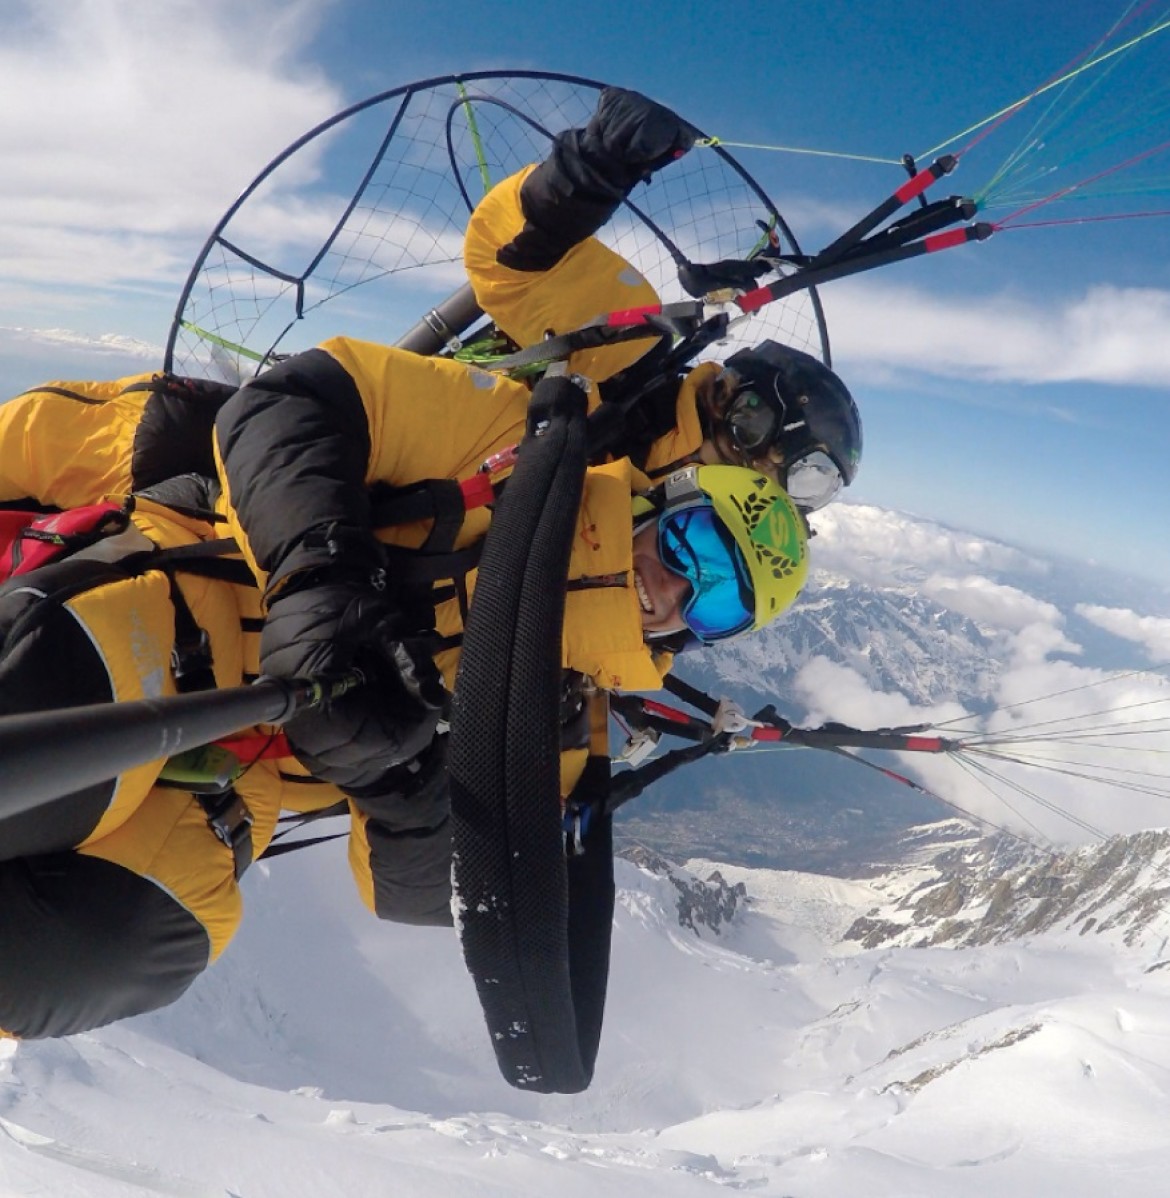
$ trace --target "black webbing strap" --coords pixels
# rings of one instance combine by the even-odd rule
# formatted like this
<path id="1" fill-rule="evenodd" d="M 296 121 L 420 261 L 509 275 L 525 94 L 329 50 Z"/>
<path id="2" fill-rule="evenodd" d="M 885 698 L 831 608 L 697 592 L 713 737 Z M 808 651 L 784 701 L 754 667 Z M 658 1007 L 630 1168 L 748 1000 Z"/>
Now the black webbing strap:
<path id="1" fill-rule="evenodd" d="M 703 691 L 670 672 L 663 678 L 663 687 L 674 696 L 710 717 L 714 717 L 718 711 L 719 702 Z"/>
<path id="2" fill-rule="evenodd" d="M 586 463 L 585 394 L 574 382 L 558 377 L 542 381 L 532 394 L 528 435 L 485 542 L 475 598 L 468 620 L 453 704 L 449 768 L 454 848 L 453 875 L 463 956 L 474 979 L 501 1073 L 513 1087 L 545 1093 L 575 1093 L 587 1088 L 592 1076 L 604 1007 L 614 891 L 610 820 L 594 820 L 581 857 L 566 861 L 560 799 L 561 640 L 569 556 L 578 515 Z M 608 759 L 600 758 L 587 770 L 581 784 L 601 798 L 608 783 Z"/>
<path id="3" fill-rule="evenodd" d="M 220 538 L 167 548 L 154 548 L 131 553 L 119 561 L 121 567 L 132 573 L 140 573 L 154 569 L 184 572 L 244 586 L 256 586 L 255 578 L 246 562 L 237 556 L 240 551 L 236 542 L 229 538 Z"/>
<path id="4" fill-rule="evenodd" d="M 626 341 L 659 338 L 664 332 L 648 322 L 625 326 L 591 325 L 563 334 L 555 335 L 543 341 L 489 363 L 486 368 L 494 372 L 503 372 L 567 359 L 571 354 L 582 350 L 602 347 Z"/>
<path id="5" fill-rule="evenodd" d="M 350 808 L 347 800 L 341 800 L 326 807 L 279 818 L 277 823 L 287 825 L 275 834 L 267 847 L 260 855 L 260 859 L 264 860 L 318 844 L 349 836 L 348 831 L 315 836 L 289 842 L 285 838 L 310 824 L 326 819 L 350 815 Z M 303 778 L 307 782 L 316 782 L 315 778 Z M 288 779 L 287 775 L 281 773 L 282 779 Z"/>
<path id="6" fill-rule="evenodd" d="M 395 580 L 406 586 L 449 580 L 458 581 L 469 571 L 478 566 L 483 550 L 483 542 L 476 542 L 462 549 L 432 554 L 419 549 L 410 549 L 386 543 L 383 547 L 388 568 Z"/>
<path id="7" fill-rule="evenodd" d="M 136 572 L 159 569 L 167 576 L 174 615 L 175 633 L 171 657 L 171 668 L 177 689 L 182 695 L 216 688 L 210 638 L 198 623 L 177 582 L 176 573 L 187 572 L 255 585 L 253 577 L 243 561 L 224 561 L 225 555 L 238 553 L 235 541 L 222 539 L 133 554 L 126 560 Z M 242 798 L 230 784 L 214 792 L 191 790 L 192 795 L 202 808 L 210 830 L 232 853 L 234 875 L 237 882 L 254 860 L 253 815 Z"/>
<path id="8" fill-rule="evenodd" d="M 463 493 L 458 481 L 450 479 L 426 479 L 407 486 L 393 487 L 386 484 L 376 484 L 370 489 L 371 519 L 374 528 L 385 528 L 425 520 L 433 520 L 433 526 L 422 548 L 425 552 L 438 554 L 450 551 L 462 526 L 466 509 Z"/>
<path id="9" fill-rule="evenodd" d="M 214 689 L 216 685 L 210 641 L 207 633 L 197 622 L 172 572 L 166 571 L 174 617 L 175 634 L 170 658 L 172 675 L 179 693 L 186 693 Z"/>
<path id="10" fill-rule="evenodd" d="M 260 856 L 265 860 L 287 854 L 291 852 L 339 839 L 349 837 L 349 831 L 336 833 L 324 834 L 295 841 L 270 844 Z"/>
<path id="11" fill-rule="evenodd" d="M 661 780 L 682 766 L 698 760 L 717 749 L 717 741 L 712 739 L 674 750 L 631 769 L 617 772 L 613 778 L 606 810 L 611 814 L 624 804 L 641 795 L 648 787 Z"/>

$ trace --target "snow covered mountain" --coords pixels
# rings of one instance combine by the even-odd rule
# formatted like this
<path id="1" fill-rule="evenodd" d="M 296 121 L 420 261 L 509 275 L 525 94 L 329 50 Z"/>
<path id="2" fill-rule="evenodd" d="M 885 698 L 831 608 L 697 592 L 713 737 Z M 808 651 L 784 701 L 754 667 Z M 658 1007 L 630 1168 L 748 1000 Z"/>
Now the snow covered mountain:
<path id="1" fill-rule="evenodd" d="M 751 638 L 703 653 L 703 674 L 723 691 L 761 698 L 791 695 L 799 672 L 814 661 L 829 662 L 855 672 L 873 690 L 902 694 L 921 707 L 949 700 L 973 704 L 988 700 L 1001 669 L 993 654 L 994 638 L 972 620 L 904 585 L 883 587 L 818 572 L 791 615 Z M 695 676 L 687 660 L 679 668 Z"/>
<path id="2" fill-rule="evenodd" d="M 814 727 L 831 719 L 863 728 L 950 721 L 964 715 L 981 716 L 1002 705 L 1018 711 L 1048 696 L 1096 686 L 1109 670 L 1146 670 L 1170 659 L 1170 595 L 1149 584 L 1051 558 L 902 514 L 840 502 L 816 515 L 811 582 L 791 613 L 757 634 L 677 660 L 676 673 L 713 695 L 733 697 L 749 714 L 771 701 L 791 721 Z M 658 851 L 685 855 L 688 844 L 710 858 L 750 865 L 852 874 L 892 860 L 907 827 L 948 815 L 947 808 L 849 763 L 817 753 L 769 752 L 719 757 L 673 774 L 621 813 L 621 834 Z M 1036 813 L 1028 804 L 1022 820 L 1011 807 L 970 787 L 943 791 L 945 799 L 992 821 L 1036 832 Z M 1123 822 L 1107 831 L 1133 831 L 1163 818 L 1153 805 L 1140 811 L 1126 805 Z M 1034 718 L 1067 717 L 1071 709 L 1050 703 Z M 1045 834 L 1062 837 L 1070 831 L 1042 813 Z M 914 764 L 901 759 L 882 763 L 918 776 Z"/>
<path id="3" fill-rule="evenodd" d="M 876 890 L 894 893 L 852 924 L 845 937 L 871 949 L 883 945 L 930 946 L 1004 943 L 1045 932 L 1073 933 L 1082 937 L 1105 937 L 1113 946 L 1146 944 L 1152 934 L 1160 952 L 1165 945 L 1166 908 L 1170 898 L 1170 831 L 1159 828 L 1064 852 L 1055 852 L 1000 838 L 960 844 L 935 854 L 928 878 L 915 878 L 911 889 L 899 894 L 914 866 L 892 872 Z"/>
<path id="4" fill-rule="evenodd" d="M 336 845 L 259 867 L 247 877 L 249 920 L 224 960 L 173 1008 L 85 1036 L 0 1048 L 0 1194 L 128 1198 L 157 1194 L 226 1198 L 312 1198 L 389 1193 L 434 1198 L 455 1194 L 686 1197 L 744 1190 L 777 1198 L 839 1198 L 840 1194 L 1094 1198 L 1161 1196 L 1170 1159 L 1170 970 L 1162 969 L 1165 917 L 1158 911 L 1105 932 L 1083 931 L 1091 879 L 1134 867 L 1105 903 L 1114 916 L 1138 901 L 1165 841 L 1119 842 L 1078 866 L 1082 898 L 1054 921 L 1012 919 L 990 937 L 939 935 L 956 913 L 973 922 L 985 891 L 1004 876 L 1038 887 L 1042 863 L 1018 861 L 1004 871 L 965 827 L 952 825 L 916 832 L 915 863 L 864 882 L 721 865 L 691 861 L 687 869 L 621 860 L 611 990 L 596 1082 L 583 1096 L 540 1096 L 511 1090 L 501 1081 L 453 933 L 379 925 L 358 908 Z M 964 856 L 968 878 L 961 902 L 926 899 L 944 893 L 953 853 Z M 875 913 L 904 929 L 867 948 L 855 931 Z"/>

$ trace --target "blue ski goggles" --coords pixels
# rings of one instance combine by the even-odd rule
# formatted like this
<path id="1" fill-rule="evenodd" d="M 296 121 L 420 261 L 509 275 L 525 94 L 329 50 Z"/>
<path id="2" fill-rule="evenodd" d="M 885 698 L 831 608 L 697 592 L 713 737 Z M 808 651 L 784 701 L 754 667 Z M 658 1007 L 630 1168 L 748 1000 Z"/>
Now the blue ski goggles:
<path id="1" fill-rule="evenodd" d="M 691 583 L 691 594 L 681 614 L 690 630 L 702 643 L 713 643 L 746 631 L 755 621 L 755 602 L 750 573 L 740 549 L 708 500 L 664 512 L 658 523 L 658 550 L 663 565 Z"/>

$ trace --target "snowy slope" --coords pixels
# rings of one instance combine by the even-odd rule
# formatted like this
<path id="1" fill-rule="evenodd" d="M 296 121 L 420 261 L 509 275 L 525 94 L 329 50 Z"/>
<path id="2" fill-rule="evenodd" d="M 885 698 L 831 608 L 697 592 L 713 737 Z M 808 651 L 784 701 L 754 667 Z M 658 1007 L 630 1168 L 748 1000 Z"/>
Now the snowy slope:
<path id="1" fill-rule="evenodd" d="M 928 861 L 865 883 L 720 866 L 724 887 L 744 884 L 736 915 L 720 934 L 679 926 L 679 887 L 670 879 L 622 861 L 610 1004 L 595 1084 L 576 1097 L 519 1094 L 501 1082 L 452 933 L 381 926 L 357 909 L 340 854 L 331 846 L 256 869 L 248 880 L 250 918 L 226 958 L 181 1003 L 163 1012 L 69 1041 L 8 1046 L 0 1063 L 0 1194 L 106 1197 L 157 1194 L 299 1198 L 339 1195 L 686 1195 L 740 1190 L 796 1198 L 844 1195 L 1164 1195 L 1170 1148 L 1170 971 L 1160 967 L 1166 920 L 1148 922 L 1134 934 L 1085 934 L 1059 921 L 1042 934 L 965 947 L 865 947 L 842 936 L 858 917 L 889 910 L 938 883 Z M 701 878 L 711 863 L 690 863 Z"/>

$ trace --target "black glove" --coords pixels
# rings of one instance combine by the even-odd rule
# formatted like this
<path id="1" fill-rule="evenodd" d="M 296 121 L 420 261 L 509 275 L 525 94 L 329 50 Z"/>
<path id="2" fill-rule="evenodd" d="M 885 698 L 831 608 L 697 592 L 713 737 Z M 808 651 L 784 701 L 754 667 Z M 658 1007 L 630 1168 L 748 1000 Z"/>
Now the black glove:
<path id="1" fill-rule="evenodd" d="M 315 583 L 280 595 L 272 604 L 261 639 L 261 669 L 267 674 L 279 677 L 335 676 L 358 668 L 366 682 L 323 707 L 297 714 L 283 728 L 298 759 L 317 777 L 347 789 L 376 786 L 386 771 L 418 756 L 432 742 L 447 696 L 432 658 L 434 633 L 386 600 L 364 576 Z"/>
<path id="2" fill-rule="evenodd" d="M 527 272 L 548 271 L 573 247 L 602 228 L 632 188 L 691 147 L 699 132 L 664 107 L 635 92 L 607 87 L 601 94 L 596 112 L 584 129 L 568 129 L 557 136 L 549 156 L 526 179 L 521 188 L 521 204 L 525 219 L 524 230 L 497 251 L 498 262 L 511 269 Z"/>
<path id="3" fill-rule="evenodd" d="M 622 186 L 627 189 L 639 181 L 648 180 L 652 173 L 680 157 L 692 147 L 699 132 L 667 108 L 633 91 L 609 87 L 601 93 L 597 109 L 583 132 L 580 149 L 605 173 L 613 175 L 620 171 Z"/>

